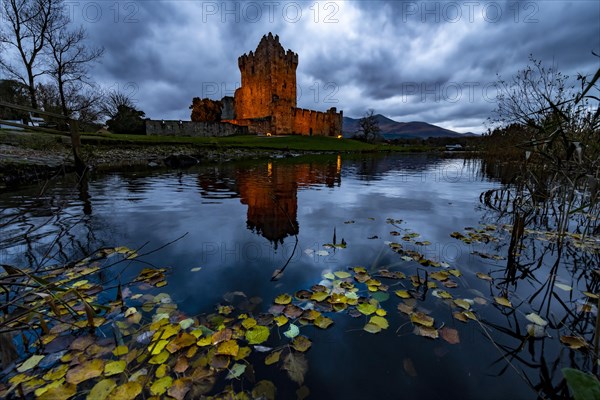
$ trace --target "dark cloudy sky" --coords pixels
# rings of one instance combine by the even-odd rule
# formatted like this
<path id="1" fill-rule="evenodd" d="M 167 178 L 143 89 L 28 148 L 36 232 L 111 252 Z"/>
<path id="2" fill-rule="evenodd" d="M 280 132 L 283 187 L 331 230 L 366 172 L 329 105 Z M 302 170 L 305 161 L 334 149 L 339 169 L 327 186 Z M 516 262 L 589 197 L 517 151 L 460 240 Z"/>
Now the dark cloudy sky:
<path id="1" fill-rule="evenodd" d="M 236 59 L 242 54 L 255 49 L 261 37 L 268 32 L 277 33 L 283 46 L 299 53 L 298 79 L 300 107 L 321 110 L 334 106 L 343 110 L 345 116 L 359 117 L 369 108 L 399 121 L 421 120 L 459 131 L 484 132 L 483 123 L 494 107 L 496 72 L 507 78 L 527 64 L 529 53 L 548 64 L 555 63 L 565 74 L 592 73 L 600 62 L 591 52 L 600 53 L 600 1 L 436 1 L 422 2 L 404 1 L 293 2 L 283 1 L 231 2 L 191 1 L 111 1 L 69 1 L 73 17 L 87 28 L 91 42 L 106 47 L 104 59 L 93 70 L 94 78 L 102 85 L 131 94 L 139 106 L 150 118 L 189 119 L 188 105 L 195 96 L 216 98 L 231 94 L 241 81 Z"/>

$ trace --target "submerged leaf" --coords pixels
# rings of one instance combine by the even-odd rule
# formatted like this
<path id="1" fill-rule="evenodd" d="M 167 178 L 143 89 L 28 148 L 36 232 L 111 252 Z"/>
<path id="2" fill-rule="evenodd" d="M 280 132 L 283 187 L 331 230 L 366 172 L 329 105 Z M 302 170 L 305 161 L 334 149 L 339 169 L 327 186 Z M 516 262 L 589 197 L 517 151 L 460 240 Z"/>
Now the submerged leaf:
<path id="1" fill-rule="evenodd" d="M 289 353 L 285 358 L 282 368 L 287 371 L 288 374 L 293 381 L 300 385 L 302 385 L 304 381 L 304 377 L 308 369 L 308 362 L 303 354 L 295 353 Z"/>
<path id="2" fill-rule="evenodd" d="M 443 327 L 440 331 L 442 338 L 451 344 L 456 344 L 460 343 L 459 335 L 457 330 L 447 327 Z"/>
<path id="3" fill-rule="evenodd" d="M 535 313 L 531 313 L 526 315 L 526 319 L 531 322 L 539 326 L 543 327 L 547 325 L 549 323 Z"/>
<path id="4" fill-rule="evenodd" d="M 233 365 L 233 366 L 226 377 L 227 380 L 231 379 L 238 378 L 245 372 L 246 368 L 246 364 L 237 363 Z"/>

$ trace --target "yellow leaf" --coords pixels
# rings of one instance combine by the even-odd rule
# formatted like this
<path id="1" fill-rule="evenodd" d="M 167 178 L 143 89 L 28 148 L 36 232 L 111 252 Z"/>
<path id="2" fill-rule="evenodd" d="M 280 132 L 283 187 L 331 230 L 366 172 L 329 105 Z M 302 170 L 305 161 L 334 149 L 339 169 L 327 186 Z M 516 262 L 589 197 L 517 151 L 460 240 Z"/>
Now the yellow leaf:
<path id="1" fill-rule="evenodd" d="M 381 331 L 381 327 L 380 327 L 377 325 L 370 323 L 368 323 L 362 328 L 366 331 L 373 334 L 377 333 Z"/>
<path id="2" fill-rule="evenodd" d="M 456 299 L 452 301 L 454 302 L 454 304 L 465 310 L 469 310 L 471 306 L 471 304 L 467 301 L 463 299 Z"/>
<path id="3" fill-rule="evenodd" d="M 129 351 L 127 346 L 125 345 L 120 345 L 122 346 L 118 346 L 112 351 L 113 355 L 117 356 L 121 356 L 127 354 L 128 352 Z"/>
<path id="4" fill-rule="evenodd" d="M 357 310 L 360 312 L 365 315 L 370 315 L 374 313 L 377 309 L 378 308 L 376 302 L 364 302 L 366 303 L 361 303 L 356 306 Z"/>
<path id="5" fill-rule="evenodd" d="M 207 346 L 212 345 L 212 337 L 208 336 L 207 337 L 203 337 L 198 340 L 196 344 L 200 347 L 204 347 Z"/>
<path id="6" fill-rule="evenodd" d="M 91 390 L 86 399 L 89 400 L 105 400 L 117 385 L 115 381 L 111 379 L 105 379 L 98 382 Z"/>
<path id="7" fill-rule="evenodd" d="M 242 325 L 245 329 L 249 329 L 256 325 L 257 325 L 257 321 L 253 318 L 247 318 L 242 321 Z"/>
<path id="8" fill-rule="evenodd" d="M 164 351 L 152 357 L 148 362 L 151 364 L 155 364 L 157 365 L 162 364 L 167 360 L 169 356 L 169 352 L 168 351 Z"/>
<path id="9" fill-rule="evenodd" d="M 322 329 L 326 329 L 327 328 L 332 324 L 333 324 L 333 320 L 329 318 L 325 317 L 321 315 L 314 320 L 314 325 Z"/>
<path id="10" fill-rule="evenodd" d="M 159 396 L 163 394 L 171 387 L 173 383 L 173 379 L 169 376 L 165 376 L 165 377 L 159 379 L 152 384 L 150 388 L 150 392 L 152 395 Z"/>
<path id="11" fill-rule="evenodd" d="M 416 324 L 422 325 L 426 327 L 432 327 L 434 323 L 434 319 L 431 317 L 421 312 L 413 312 L 410 316 L 411 321 Z"/>
<path id="12" fill-rule="evenodd" d="M 288 318 L 283 315 L 282 315 L 275 317 L 274 320 L 276 323 L 278 327 L 280 327 L 284 325 L 289 321 Z"/>
<path id="13" fill-rule="evenodd" d="M 166 364 L 161 364 L 157 369 L 155 373 L 155 376 L 158 378 L 162 378 L 166 376 L 168 372 L 168 365 Z"/>
<path id="14" fill-rule="evenodd" d="M 478 273 L 477 271 L 476 276 L 480 279 L 488 281 L 492 281 L 493 279 L 492 277 L 487 274 L 479 272 Z"/>
<path id="15" fill-rule="evenodd" d="M 54 368 L 46 373 L 43 377 L 44 380 L 49 381 L 57 381 L 65 376 L 66 373 L 68 369 L 68 365 L 67 364 L 63 364 L 59 366 Z"/>
<path id="16" fill-rule="evenodd" d="M 110 376 L 122 373 L 125 369 L 127 364 L 125 360 L 120 360 L 118 361 L 109 362 L 105 365 L 104 370 L 104 375 L 106 376 Z"/>
<path id="17" fill-rule="evenodd" d="M 449 272 L 449 273 L 456 277 L 460 277 L 461 276 L 461 272 L 459 270 L 455 269 L 451 269 L 447 271 Z"/>
<path id="18" fill-rule="evenodd" d="M 336 271 L 335 270 L 334 275 L 340 279 L 350 278 L 351 274 L 345 271 Z"/>
<path id="19" fill-rule="evenodd" d="M 230 340 L 221 343 L 218 345 L 216 354 L 225 355 L 229 355 L 233 357 L 236 357 L 238 353 L 239 349 L 239 347 L 238 343 L 234 340 Z"/>
<path id="20" fill-rule="evenodd" d="M 310 340 L 307 337 L 303 336 L 298 336 L 292 340 L 291 346 L 296 350 L 300 352 L 304 352 L 308 350 L 311 346 L 312 344 Z"/>
<path id="21" fill-rule="evenodd" d="M 388 322 L 384 317 L 376 315 L 377 316 L 372 316 L 369 321 L 369 323 L 374 324 L 378 326 L 382 329 L 386 329 L 389 327 L 389 323 Z"/>
<path id="22" fill-rule="evenodd" d="M 406 299 L 409 298 L 411 298 L 411 296 L 407 290 L 396 290 L 395 293 L 398 297 Z"/>
<path id="23" fill-rule="evenodd" d="M 80 383 L 89 379 L 94 378 L 101 375 L 104 369 L 104 361 L 101 359 L 92 359 L 74 367 L 69 370 L 66 375 L 66 380 L 68 383 L 76 385 Z"/>
<path id="24" fill-rule="evenodd" d="M 151 355 L 156 355 L 162 352 L 169 342 L 168 340 L 160 340 L 157 342 L 153 343 L 148 346 L 148 351 L 149 351 Z"/>
<path id="25" fill-rule="evenodd" d="M 268 327 L 262 326 L 256 326 L 246 331 L 245 336 L 249 343 L 250 344 L 259 344 L 264 342 L 268 339 L 270 332 Z"/>
<path id="26" fill-rule="evenodd" d="M 20 365 L 17 369 L 17 371 L 21 373 L 29 370 L 37 366 L 41 360 L 46 356 L 42 355 L 33 355 Z"/>
<path id="27" fill-rule="evenodd" d="M 278 296 L 274 299 L 275 304 L 286 305 L 292 302 L 292 298 L 289 294 L 285 293 Z"/>
<path id="28" fill-rule="evenodd" d="M 107 400 L 132 400 L 136 398 L 142 391 L 142 385 L 135 381 L 130 381 L 132 382 L 127 382 L 119 386 L 113 390 Z"/>
<path id="29" fill-rule="evenodd" d="M 265 364 L 267 365 L 271 365 L 276 363 L 279 361 L 282 350 L 278 350 L 280 351 L 275 351 L 266 356 L 265 360 Z"/>
<path id="30" fill-rule="evenodd" d="M 512 304 L 511 303 L 507 298 L 503 297 L 494 297 L 496 303 L 503 306 L 512 308 Z"/>
<path id="31" fill-rule="evenodd" d="M 449 275 L 449 273 L 445 271 L 436 271 L 438 272 L 431 273 L 429 276 L 433 279 L 440 281 L 444 281 L 448 279 Z"/>
<path id="32" fill-rule="evenodd" d="M 318 291 L 320 292 L 315 292 L 311 295 L 311 299 L 316 301 L 319 302 L 323 301 L 329 297 L 329 294 L 326 292 L 322 292 Z"/>
<path id="33" fill-rule="evenodd" d="M 48 400 L 67 399 L 74 396 L 77 392 L 76 386 L 69 384 L 63 384 L 63 385 L 56 387 L 51 388 L 43 393 L 38 397 L 38 400 Z"/>

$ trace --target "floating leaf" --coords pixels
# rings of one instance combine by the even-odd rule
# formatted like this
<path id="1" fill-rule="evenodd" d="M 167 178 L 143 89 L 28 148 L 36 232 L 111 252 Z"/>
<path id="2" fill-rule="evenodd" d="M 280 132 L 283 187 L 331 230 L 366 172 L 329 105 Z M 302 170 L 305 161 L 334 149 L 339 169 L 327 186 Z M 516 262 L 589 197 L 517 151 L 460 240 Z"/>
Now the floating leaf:
<path id="1" fill-rule="evenodd" d="M 191 388 L 192 384 L 192 380 L 189 378 L 182 378 L 174 381 L 170 388 L 168 389 L 167 394 L 171 397 L 175 398 L 177 400 L 183 400 Z"/>
<path id="2" fill-rule="evenodd" d="M 567 291 L 571 291 L 572 289 L 572 287 L 568 285 L 560 283 L 555 283 L 555 286 L 562 290 Z"/>
<path id="3" fill-rule="evenodd" d="M 332 323 L 333 325 L 333 320 L 329 318 L 321 316 L 319 316 L 314 320 L 313 324 L 318 327 L 322 329 L 327 329 Z"/>
<path id="4" fill-rule="evenodd" d="M 67 372 L 66 377 L 66 382 L 72 384 L 76 385 L 84 381 L 97 377 L 101 375 L 104 369 L 104 361 L 100 359 L 92 359 L 74 367 Z"/>
<path id="5" fill-rule="evenodd" d="M 117 385 L 115 381 L 111 379 L 103 379 L 97 383 L 91 390 L 86 399 L 89 400 L 105 400 Z"/>
<path id="6" fill-rule="evenodd" d="M 267 355 L 265 359 L 265 364 L 267 365 L 271 365 L 276 363 L 280 360 L 280 356 L 282 352 L 282 350 L 277 350 L 279 351 L 275 351 Z"/>
<path id="7" fill-rule="evenodd" d="M 67 399 L 74 396 L 77 392 L 76 385 L 68 384 L 62 384 L 62 385 L 55 387 L 49 389 L 36 398 L 39 400 L 48 400 Z"/>
<path id="8" fill-rule="evenodd" d="M 316 291 L 318 292 L 314 292 L 311 296 L 311 299 L 316 301 L 319 302 L 323 301 L 329 297 L 329 294 L 326 292 Z"/>
<path id="9" fill-rule="evenodd" d="M 363 328 L 366 332 L 373 333 L 371 334 L 379 333 L 382 329 L 381 327 L 375 324 L 368 322 Z"/>
<path id="10" fill-rule="evenodd" d="M 239 351 L 239 347 L 238 343 L 234 340 L 231 340 L 220 343 L 217 348 L 216 354 L 225 355 L 229 355 L 233 357 L 237 356 Z"/>
<path id="11" fill-rule="evenodd" d="M 29 370 L 37 366 L 40 362 L 46 356 L 42 355 L 33 355 L 20 365 L 17 369 L 17 371 L 21 373 Z"/>
<path id="12" fill-rule="evenodd" d="M 274 302 L 275 304 L 286 305 L 290 303 L 291 303 L 292 299 L 291 295 L 284 293 L 285 294 L 278 295 L 274 300 Z"/>
<path id="13" fill-rule="evenodd" d="M 253 318 L 247 318 L 242 321 L 242 325 L 245 329 L 249 329 L 257 325 L 257 321 Z"/>
<path id="14" fill-rule="evenodd" d="M 507 298 L 503 297 L 494 297 L 495 300 L 497 304 L 507 307 L 512 308 L 512 304 Z"/>
<path id="15" fill-rule="evenodd" d="M 296 350 L 300 352 L 304 352 L 308 350 L 311 347 L 312 343 L 307 337 L 303 336 L 298 336 L 292 341 L 291 346 Z"/>
<path id="16" fill-rule="evenodd" d="M 452 295 L 446 291 L 445 290 L 441 290 L 437 289 L 432 291 L 432 295 L 439 298 L 446 299 L 451 299 L 452 297 Z"/>
<path id="17" fill-rule="evenodd" d="M 190 271 L 191 272 L 197 272 L 201 270 L 203 268 L 199 267 L 193 267 L 195 268 L 191 268 Z"/>
<path id="18" fill-rule="evenodd" d="M 434 319 L 428 315 L 425 314 L 421 312 L 413 312 L 410 316 L 410 318 L 413 323 L 421 325 L 427 327 L 432 327 L 434 323 Z"/>
<path id="19" fill-rule="evenodd" d="M 492 281 L 493 279 L 492 277 L 487 274 L 479 272 L 476 273 L 477 278 L 488 281 Z"/>
<path id="20" fill-rule="evenodd" d="M 396 290 L 394 293 L 399 297 L 405 299 L 410 298 L 412 297 L 407 290 Z"/>
<path id="21" fill-rule="evenodd" d="M 265 342 L 268 338 L 270 333 L 268 327 L 262 326 L 256 326 L 246 331 L 245 336 L 249 343 L 250 344 L 259 344 Z"/>
<path id="22" fill-rule="evenodd" d="M 351 274 L 345 271 L 336 271 L 335 270 L 334 275 L 340 279 L 350 278 Z"/>
<path id="23" fill-rule="evenodd" d="M 335 280 L 335 275 L 329 272 L 330 273 L 325 273 L 323 276 L 324 278 L 332 280 Z"/>
<path id="24" fill-rule="evenodd" d="M 169 375 L 164 377 L 157 380 L 151 385 L 150 389 L 150 393 L 155 396 L 159 396 L 163 394 L 167 391 L 167 389 L 171 387 L 173 383 L 173 379 Z"/>
<path id="25" fill-rule="evenodd" d="M 388 322 L 384 317 L 376 315 L 377 316 L 372 316 L 369 321 L 369 323 L 379 326 L 382 329 L 386 329 L 389 327 L 389 323 Z"/>
<path id="26" fill-rule="evenodd" d="M 560 341 L 571 348 L 576 350 L 588 346 L 587 342 L 583 338 L 574 336 L 560 336 Z"/>
<path id="27" fill-rule="evenodd" d="M 526 319 L 531 322 L 535 324 L 543 327 L 547 325 L 549 323 L 546 321 L 538 315 L 534 313 L 531 313 L 526 315 Z"/>
<path id="28" fill-rule="evenodd" d="M 465 310 L 469 310 L 471 306 L 471 305 L 467 300 L 463 299 L 456 299 L 452 301 L 454 302 L 454 304 Z"/>
<path id="29" fill-rule="evenodd" d="M 439 332 L 444 340 L 451 344 L 456 344 L 460 343 L 459 335 L 457 330 L 447 327 L 443 327 Z"/>
<path id="30" fill-rule="evenodd" d="M 449 269 L 448 272 L 449 273 L 456 277 L 460 277 L 462 275 L 460 271 L 457 269 Z"/>
<path id="31" fill-rule="evenodd" d="M 438 272 L 431 273 L 429 276 L 433 279 L 440 281 L 444 281 L 448 279 L 449 277 L 449 273 L 445 271 L 436 271 Z"/>
<path id="32" fill-rule="evenodd" d="M 275 316 L 274 320 L 278 327 L 280 327 L 284 325 L 289 321 L 287 317 L 283 315 L 281 315 L 276 317 Z"/>
<path id="33" fill-rule="evenodd" d="M 433 339 L 437 339 L 439 336 L 438 332 L 435 328 L 431 327 L 416 325 L 415 325 L 413 333 L 417 335 L 427 337 Z"/>
<path id="34" fill-rule="evenodd" d="M 226 377 L 227 380 L 231 379 L 238 378 L 245 372 L 246 368 L 246 364 L 237 363 L 233 365 L 233 366 Z"/>
<path id="35" fill-rule="evenodd" d="M 104 375 L 106 376 L 110 376 L 122 373 L 125 369 L 127 364 L 125 360 L 120 360 L 118 361 L 114 361 L 106 363 L 104 367 Z"/>
<path id="36" fill-rule="evenodd" d="M 289 338 L 292 339 L 299 335 L 299 331 L 300 333 L 298 326 L 294 325 L 295 324 L 290 324 L 288 330 L 284 332 L 284 335 Z"/>
<path id="37" fill-rule="evenodd" d="M 358 311 L 365 315 L 370 315 L 374 313 L 377 309 L 377 304 L 374 304 L 374 302 L 365 302 L 357 305 L 356 307 Z"/>
<path id="38" fill-rule="evenodd" d="M 527 332 L 531 337 L 538 338 L 542 338 L 546 336 L 546 333 L 545 328 L 546 327 L 535 324 L 528 324 L 526 327 Z"/>
<path id="39" fill-rule="evenodd" d="M 570 368 L 563 368 L 562 372 L 566 379 L 569 389 L 573 394 L 574 400 L 600 399 L 600 383 L 594 375 L 578 370 Z"/>
<path id="40" fill-rule="evenodd" d="M 131 381 L 120 385 L 115 388 L 111 393 L 108 399 L 113 400 L 132 400 L 136 398 L 142 391 L 142 386 L 139 382 Z"/>
<path id="41" fill-rule="evenodd" d="M 185 330 L 189 328 L 194 325 L 195 321 L 192 319 L 190 317 L 179 322 L 181 329 Z"/>
<path id="42" fill-rule="evenodd" d="M 116 357 L 121 356 L 127 354 L 129 351 L 127 346 L 125 345 L 120 345 L 122 346 L 118 346 L 112 351 L 113 355 L 118 356 Z"/>

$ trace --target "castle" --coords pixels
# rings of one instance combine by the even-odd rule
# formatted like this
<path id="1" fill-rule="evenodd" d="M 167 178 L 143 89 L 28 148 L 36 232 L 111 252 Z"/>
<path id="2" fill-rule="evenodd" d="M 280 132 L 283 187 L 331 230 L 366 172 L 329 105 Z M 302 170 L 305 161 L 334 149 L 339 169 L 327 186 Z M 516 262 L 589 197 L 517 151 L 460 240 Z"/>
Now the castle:
<path id="1" fill-rule="evenodd" d="M 247 126 L 250 133 L 292 134 L 311 135 L 336 136 L 341 134 L 343 112 L 338 112 L 334 106 L 326 112 L 302 109 L 297 107 L 296 71 L 298 64 L 298 55 L 291 50 L 285 51 L 279 41 L 279 37 L 270 33 L 262 38 L 254 53 L 252 51 L 239 57 L 238 64 L 241 74 L 241 87 L 236 90 L 233 98 L 227 97 L 223 98 L 222 122 L 228 122 L 236 125 Z"/>

